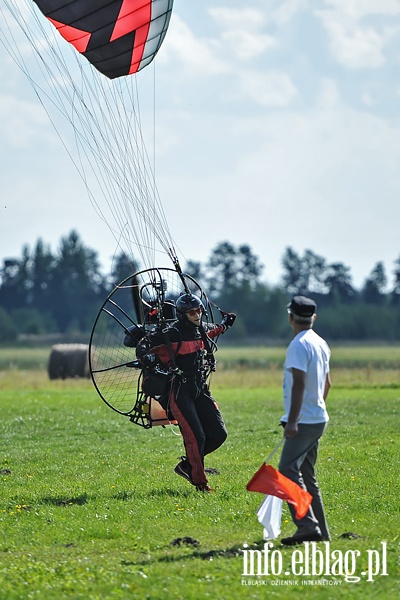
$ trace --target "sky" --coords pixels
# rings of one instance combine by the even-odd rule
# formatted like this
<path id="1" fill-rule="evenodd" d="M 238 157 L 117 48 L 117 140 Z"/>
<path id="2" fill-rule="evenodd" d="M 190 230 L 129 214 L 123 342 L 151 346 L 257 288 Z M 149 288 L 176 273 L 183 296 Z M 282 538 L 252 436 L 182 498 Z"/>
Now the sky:
<path id="1" fill-rule="evenodd" d="M 152 106 L 155 130 L 149 134 L 148 150 L 154 154 L 156 180 L 166 218 L 181 259 L 206 262 L 216 245 L 226 240 L 237 246 L 247 243 L 264 266 L 263 278 L 271 284 L 279 283 L 283 273 L 281 262 L 285 249 L 290 246 L 301 256 L 307 248 L 332 263 L 341 262 L 350 267 L 354 285 L 359 288 L 379 260 L 384 262 L 390 285 L 395 261 L 400 255 L 399 228 L 400 212 L 400 0 L 175 0 L 169 31 L 157 56 L 155 71 L 148 67 L 143 86 L 155 77 L 155 100 L 144 91 L 145 106 Z M 115 237 L 93 209 L 80 178 L 27 79 L 0 44 L 0 169 L 2 184 L 0 222 L 0 258 L 20 257 L 25 244 L 32 248 L 40 237 L 55 252 L 62 238 L 75 228 L 86 245 L 97 251 L 106 273 L 117 250 Z M 29 47 L 23 48 L 29 69 Z"/>

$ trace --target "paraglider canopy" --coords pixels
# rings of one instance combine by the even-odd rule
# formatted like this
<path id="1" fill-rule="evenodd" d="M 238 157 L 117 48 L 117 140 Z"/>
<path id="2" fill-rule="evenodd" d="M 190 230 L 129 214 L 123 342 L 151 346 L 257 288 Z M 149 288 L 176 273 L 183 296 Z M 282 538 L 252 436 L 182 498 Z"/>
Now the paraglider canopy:
<path id="1" fill-rule="evenodd" d="M 147 132 L 155 125 L 154 115 L 147 127 L 141 111 L 155 111 L 154 97 L 150 103 L 142 94 L 139 102 L 139 89 L 143 93 L 143 81 L 150 82 L 150 77 L 139 77 L 155 56 L 166 36 L 174 0 L 19 0 L 4 0 L 0 5 L 0 37 L 18 67 L 25 73 L 81 178 L 90 201 L 99 217 L 106 223 L 117 245 L 132 260 L 132 270 L 139 261 L 144 268 L 157 265 L 156 254 L 177 256 L 155 179 L 155 156 L 152 161 L 146 147 Z"/>
<path id="2" fill-rule="evenodd" d="M 174 0 L 34 0 L 41 11 L 58 30 L 62 37 L 74 46 L 78 52 L 82 53 L 91 64 L 103 74 L 111 79 L 136 73 L 151 62 L 160 48 L 167 30 Z"/>

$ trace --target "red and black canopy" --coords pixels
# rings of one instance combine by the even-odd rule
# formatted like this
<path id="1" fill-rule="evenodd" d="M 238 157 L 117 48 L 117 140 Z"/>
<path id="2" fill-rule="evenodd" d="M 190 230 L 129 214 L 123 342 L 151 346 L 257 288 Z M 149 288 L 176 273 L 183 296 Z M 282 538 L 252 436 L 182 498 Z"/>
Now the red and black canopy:
<path id="1" fill-rule="evenodd" d="M 159 49 L 166 34 L 172 10 L 173 0 L 34 0 L 42 12 L 54 25 L 62 36 L 87 58 L 94 67 L 111 79 L 136 73 L 152 61 Z"/>

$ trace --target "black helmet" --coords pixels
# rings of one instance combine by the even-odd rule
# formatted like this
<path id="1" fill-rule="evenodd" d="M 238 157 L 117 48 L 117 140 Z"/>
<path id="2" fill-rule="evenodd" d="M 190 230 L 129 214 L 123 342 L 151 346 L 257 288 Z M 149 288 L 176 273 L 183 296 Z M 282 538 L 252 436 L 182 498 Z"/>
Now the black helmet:
<path id="1" fill-rule="evenodd" d="M 176 306 L 177 316 L 179 320 L 183 320 L 185 313 L 191 310 L 201 308 L 204 312 L 204 306 L 202 302 L 199 297 L 189 293 L 185 293 L 180 295 L 176 301 Z"/>

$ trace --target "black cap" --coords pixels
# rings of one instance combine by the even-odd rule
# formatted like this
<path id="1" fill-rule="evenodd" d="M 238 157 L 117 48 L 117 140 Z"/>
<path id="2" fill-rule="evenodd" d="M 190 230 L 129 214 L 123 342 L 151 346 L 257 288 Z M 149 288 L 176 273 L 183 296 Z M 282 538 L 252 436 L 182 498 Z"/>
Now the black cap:
<path id="1" fill-rule="evenodd" d="M 299 317 L 305 318 L 309 318 L 313 316 L 316 311 L 317 306 L 315 302 L 311 299 L 304 296 L 295 296 L 287 306 L 288 312 L 289 312 Z"/>

